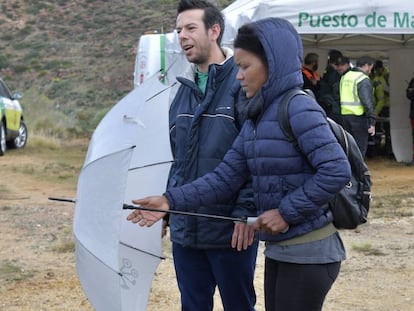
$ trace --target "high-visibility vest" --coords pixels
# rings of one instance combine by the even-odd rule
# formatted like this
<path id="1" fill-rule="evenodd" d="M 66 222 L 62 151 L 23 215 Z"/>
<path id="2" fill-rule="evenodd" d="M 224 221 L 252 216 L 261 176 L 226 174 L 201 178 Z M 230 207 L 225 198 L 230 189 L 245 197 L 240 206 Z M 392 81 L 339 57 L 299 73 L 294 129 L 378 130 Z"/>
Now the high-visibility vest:
<path id="1" fill-rule="evenodd" d="M 377 115 L 381 112 L 384 107 L 389 107 L 390 103 L 389 90 L 389 86 L 386 79 L 383 74 L 382 76 L 376 76 L 372 78 L 374 106 L 374 114 Z"/>
<path id="2" fill-rule="evenodd" d="M 358 71 L 353 71 L 351 70 L 341 77 L 340 86 L 340 93 L 341 115 L 354 115 L 358 116 L 363 115 L 365 110 L 362 104 L 358 95 L 358 83 L 365 79 L 370 79 L 365 73 Z"/>

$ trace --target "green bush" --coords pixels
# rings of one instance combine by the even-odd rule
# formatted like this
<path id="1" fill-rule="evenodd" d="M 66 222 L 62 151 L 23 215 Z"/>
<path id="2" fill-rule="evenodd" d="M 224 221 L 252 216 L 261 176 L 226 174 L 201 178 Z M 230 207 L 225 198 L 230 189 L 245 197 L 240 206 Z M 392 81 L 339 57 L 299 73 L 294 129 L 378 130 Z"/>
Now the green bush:
<path id="1" fill-rule="evenodd" d="M 15 65 L 11 65 L 11 66 L 15 73 L 20 74 L 18 73 L 23 73 L 31 69 L 30 68 L 30 67 L 24 64 L 13 64 Z"/>

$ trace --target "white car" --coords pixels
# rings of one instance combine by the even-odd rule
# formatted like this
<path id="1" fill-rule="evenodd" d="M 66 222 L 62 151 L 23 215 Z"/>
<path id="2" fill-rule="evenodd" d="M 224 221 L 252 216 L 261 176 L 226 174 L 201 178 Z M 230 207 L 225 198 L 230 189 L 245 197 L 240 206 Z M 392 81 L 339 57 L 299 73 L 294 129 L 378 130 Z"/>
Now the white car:
<path id="1" fill-rule="evenodd" d="M 20 106 L 19 99 L 23 96 L 19 93 L 12 94 L 3 80 L 0 78 L 0 157 L 6 152 L 7 147 L 14 148 L 23 148 L 26 144 L 28 135 L 27 132 L 27 128 L 24 122 L 21 104 Z"/>

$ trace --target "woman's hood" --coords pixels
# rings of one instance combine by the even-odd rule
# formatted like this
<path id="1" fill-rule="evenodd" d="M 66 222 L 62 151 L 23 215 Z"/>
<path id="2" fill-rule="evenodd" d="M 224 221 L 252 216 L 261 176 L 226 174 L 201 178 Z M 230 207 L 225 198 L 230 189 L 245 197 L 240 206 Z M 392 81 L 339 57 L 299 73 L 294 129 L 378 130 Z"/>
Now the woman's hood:
<path id="1" fill-rule="evenodd" d="M 254 23 L 255 30 L 258 37 L 263 46 L 267 58 L 269 69 L 269 76 L 267 81 L 263 86 L 261 92 L 265 103 L 269 103 L 289 89 L 296 87 L 302 87 L 303 81 L 301 70 L 303 55 L 303 48 L 301 39 L 299 35 L 292 25 L 286 20 L 278 18 L 265 18 Z"/>

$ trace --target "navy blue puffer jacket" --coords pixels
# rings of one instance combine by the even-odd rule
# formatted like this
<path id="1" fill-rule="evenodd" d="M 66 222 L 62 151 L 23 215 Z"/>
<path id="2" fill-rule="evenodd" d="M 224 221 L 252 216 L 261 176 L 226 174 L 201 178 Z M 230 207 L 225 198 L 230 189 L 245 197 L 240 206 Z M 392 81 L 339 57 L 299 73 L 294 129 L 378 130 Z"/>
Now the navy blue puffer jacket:
<path id="1" fill-rule="evenodd" d="M 293 132 L 298 141 L 302 154 L 287 140 L 280 127 L 278 119 L 278 107 L 285 92 L 293 88 L 302 86 L 301 64 L 303 51 L 300 37 L 291 24 L 281 18 L 267 18 L 256 23 L 256 32 L 265 50 L 269 68 L 269 77 L 259 93 L 248 103 L 248 117 L 238 137 L 220 165 L 212 173 L 208 174 L 192 183 L 182 187 L 170 189 L 166 194 L 172 209 L 186 210 L 192 205 L 208 205 L 217 201 L 225 200 L 243 184 L 248 176 L 252 175 L 255 200 L 259 215 L 267 210 L 278 208 L 282 216 L 290 226 L 288 233 L 275 235 L 265 234 L 261 235 L 261 240 L 274 241 L 285 240 L 321 228 L 332 221 L 332 215 L 326 203 L 350 180 L 351 173 L 349 163 L 341 147 L 336 140 L 327 123 L 324 111 L 316 102 L 304 96 L 295 96 L 289 107 L 289 117 Z"/>
<path id="2" fill-rule="evenodd" d="M 240 96 L 240 85 L 236 79 L 237 69 L 234 63 L 231 50 L 226 49 L 227 61 L 220 65 L 214 64 L 209 66 L 209 77 L 204 95 L 195 82 L 193 68 L 190 73 L 190 79 L 182 77 L 178 78 L 181 85 L 171 105 L 170 112 L 170 134 L 172 150 L 175 160 L 170 173 L 168 187 L 177 187 L 189 182 L 214 170 L 231 147 L 241 128 L 242 114 L 238 108 Z M 191 217 L 180 215 L 170 215 L 170 226 L 171 240 L 184 246 L 196 248 L 230 248 L 230 244 L 234 225 L 231 221 L 215 220 L 199 217 Z M 253 192 L 249 183 L 238 192 L 219 203 L 206 207 L 197 205 L 191 206 L 187 209 L 193 212 L 214 214 L 224 216 L 238 217 L 255 215 L 256 211 L 253 200 Z"/>

